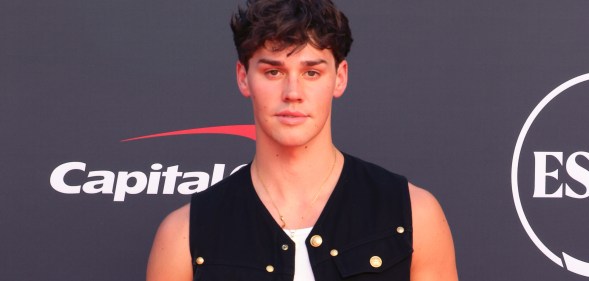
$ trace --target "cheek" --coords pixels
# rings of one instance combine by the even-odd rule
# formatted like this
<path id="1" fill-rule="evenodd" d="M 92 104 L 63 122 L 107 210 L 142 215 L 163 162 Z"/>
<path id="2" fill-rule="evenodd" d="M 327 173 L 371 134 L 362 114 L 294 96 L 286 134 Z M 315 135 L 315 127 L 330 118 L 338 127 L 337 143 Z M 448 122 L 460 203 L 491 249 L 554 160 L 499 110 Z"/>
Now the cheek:
<path id="1" fill-rule="evenodd" d="M 268 109 L 269 107 L 265 104 L 258 101 L 264 100 L 257 97 L 254 95 L 251 97 L 253 106 L 254 114 L 258 116 L 259 120 L 264 122 L 268 122 L 269 120 L 267 116 Z"/>

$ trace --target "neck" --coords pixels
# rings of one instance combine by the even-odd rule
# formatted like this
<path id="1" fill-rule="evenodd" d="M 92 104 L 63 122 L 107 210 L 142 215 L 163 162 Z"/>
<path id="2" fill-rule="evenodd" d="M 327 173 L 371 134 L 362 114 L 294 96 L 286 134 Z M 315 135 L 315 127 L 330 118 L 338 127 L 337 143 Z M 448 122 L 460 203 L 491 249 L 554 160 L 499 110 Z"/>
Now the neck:
<path id="1" fill-rule="evenodd" d="M 309 145 L 304 147 L 275 149 L 269 149 L 257 150 L 252 167 L 252 179 L 258 195 L 266 207 L 280 226 L 291 229 L 295 229 L 313 226 L 327 201 L 339 177 L 343 164 L 343 157 L 330 141 L 328 145 L 322 147 Z M 279 219 L 282 215 L 283 220 Z"/>
<path id="2" fill-rule="evenodd" d="M 271 149 L 257 150 L 254 160 L 254 165 L 267 188 L 277 194 L 276 196 L 304 199 L 305 194 L 311 193 L 317 190 L 317 186 L 329 176 L 333 169 L 335 154 L 338 153 L 334 145 L 330 143 L 322 147 L 310 145 L 295 148 L 291 147 Z"/>

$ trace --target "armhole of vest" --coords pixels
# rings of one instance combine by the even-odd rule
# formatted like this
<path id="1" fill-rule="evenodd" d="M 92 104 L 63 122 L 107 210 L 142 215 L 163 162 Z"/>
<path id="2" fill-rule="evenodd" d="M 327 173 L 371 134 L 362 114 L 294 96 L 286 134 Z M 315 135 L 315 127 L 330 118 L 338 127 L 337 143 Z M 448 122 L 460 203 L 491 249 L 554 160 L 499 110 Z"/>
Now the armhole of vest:
<path id="1" fill-rule="evenodd" d="M 192 263 L 193 269 L 193 273 L 196 265 L 195 261 L 196 253 L 196 237 L 195 237 L 197 232 L 196 229 L 196 225 L 194 222 L 197 220 L 196 217 L 197 214 L 195 204 L 196 206 L 196 197 L 194 194 L 191 198 L 189 217 L 189 244 Z"/>
<path id="2" fill-rule="evenodd" d="M 403 206 L 403 220 L 404 220 L 407 227 L 405 228 L 410 231 L 408 232 L 410 233 L 409 237 L 411 245 L 412 248 L 413 246 L 413 232 L 412 211 L 411 198 L 409 188 L 409 183 L 406 177 L 402 177 L 402 193 L 404 205 Z"/>

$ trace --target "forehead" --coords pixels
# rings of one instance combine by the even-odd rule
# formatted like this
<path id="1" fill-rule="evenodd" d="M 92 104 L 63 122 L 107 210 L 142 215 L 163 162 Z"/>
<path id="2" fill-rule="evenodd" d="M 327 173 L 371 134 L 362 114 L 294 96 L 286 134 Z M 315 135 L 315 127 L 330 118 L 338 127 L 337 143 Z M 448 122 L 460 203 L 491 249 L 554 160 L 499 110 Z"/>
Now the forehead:
<path id="1" fill-rule="evenodd" d="M 327 62 L 327 64 L 335 64 L 335 58 L 332 51 L 329 49 L 320 49 L 315 47 L 311 44 L 307 44 L 300 46 L 289 46 L 285 47 L 275 43 L 267 42 L 255 51 L 250 59 L 250 62 L 255 63 L 264 59 L 270 59 L 284 62 L 293 61 L 307 61 L 322 60 Z"/>

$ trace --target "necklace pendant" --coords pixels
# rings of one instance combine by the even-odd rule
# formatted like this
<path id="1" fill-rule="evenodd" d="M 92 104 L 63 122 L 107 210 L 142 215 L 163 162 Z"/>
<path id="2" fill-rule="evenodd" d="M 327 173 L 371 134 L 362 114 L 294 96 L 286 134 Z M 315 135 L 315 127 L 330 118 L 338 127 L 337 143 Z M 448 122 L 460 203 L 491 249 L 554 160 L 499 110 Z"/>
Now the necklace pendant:
<path id="1" fill-rule="evenodd" d="M 281 225 L 280 223 L 281 228 L 284 228 L 286 225 L 285 221 L 283 216 L 279 216 L 281 221 Z"/>

